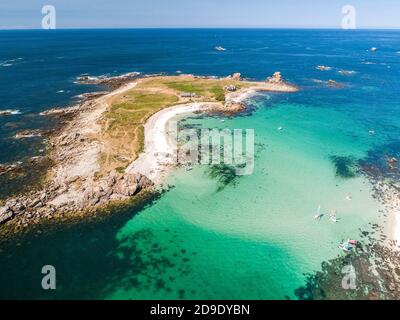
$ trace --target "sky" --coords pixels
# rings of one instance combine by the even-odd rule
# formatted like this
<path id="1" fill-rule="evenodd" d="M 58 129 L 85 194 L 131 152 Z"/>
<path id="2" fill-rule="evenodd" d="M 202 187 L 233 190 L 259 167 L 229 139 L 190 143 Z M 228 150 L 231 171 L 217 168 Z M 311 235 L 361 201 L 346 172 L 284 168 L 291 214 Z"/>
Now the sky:
<path id="1" fill-rule="evenodd" d="M 301 28 L 340 28 L 342 19 L 342 6 L 351 4 L 356 10 L 356 22 L 357 28 L 400 28 L 400 0 L 0 0 L 0 29 L 21 29 L 40 28 L 43 16 L 41 12 L 43 5 L 53 5 L 56 10 L 56 28 L 102 28 L 177 27 L 250 27 Z"/>

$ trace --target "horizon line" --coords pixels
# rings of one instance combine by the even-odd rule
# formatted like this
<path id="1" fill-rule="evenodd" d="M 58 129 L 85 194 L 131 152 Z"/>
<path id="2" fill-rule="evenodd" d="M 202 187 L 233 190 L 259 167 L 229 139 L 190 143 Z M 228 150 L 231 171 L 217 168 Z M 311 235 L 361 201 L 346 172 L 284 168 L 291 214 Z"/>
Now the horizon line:
<path id="1" fill-rule="evenodd" d="M 124 30 L 128 30 L 161 29 L 193 29 L 256 29 L 263 30 L 261 29 L 282 30 L 282 29 L 289 30 L 341 30 L 346 31 L 369 30 L 400 30 L 400 26 L 396 27 L 388 27 L 366 26 L 360 27 L 353 29 L 344 29 L 340 27 L 336 26 L 320 26 L 316 27 L 304 26 L 135 26 L 133 27 L 129 26 L 125 27 L 121 26 L 122 27 L 58 27 L 55 29 L 50 29 L 51 30 Z M 17 26 L 19 27 L 14 26 L 12 27 L 0 26 L 0 31 L 22 31 L 27 30 L 37 31 L 41 30 L 45 31 L 49 31 L 49 29 L 44 29 L 39 27 Z"/>

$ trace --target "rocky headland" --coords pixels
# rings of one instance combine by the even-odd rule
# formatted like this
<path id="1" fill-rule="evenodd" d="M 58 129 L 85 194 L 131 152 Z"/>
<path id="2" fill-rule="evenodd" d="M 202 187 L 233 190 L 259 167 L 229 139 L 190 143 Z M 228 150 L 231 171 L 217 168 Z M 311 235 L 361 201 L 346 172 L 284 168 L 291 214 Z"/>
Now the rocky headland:
<path id="1" fill-rule="evenodd" d="M 57 130 L 47 135 L 49 150 L 48 158 L 52 161 L 53 165 L 47 172 L 43 188 L 3 200 L 0 204 L 0 231 L 5 225 L 15 230 L 24 229 L 31 224 L 71 214 L 83 215 L 114 203 L 128 201 L 144 190 L 154 190 L 154 182 L 159 183 L 158 179 L 142 173 L 141 170 L 132 170 L 135 166 L 135 161 L 140 163 L 140 154 L 151 153 L 145 145 L 145 140 L 136 140 L 131 153 L 120 147 L 119 143 L 125 144 L 110 131 L 110 121 L 116 122 L 114 114 L 109 115 L 115 106 L 125 107 L 140 103 L 137 93 L 141 99 L 151 97 L 158 103 L 158 95 L 172 99 L 169 105 L 161 105 L 148 113 L 144 118 L 139 119 L 143 125 L 148 121 L 148 115 L 156 114 L 165 107 L 185 105 L 191 107 L 199 105 L 203 112 L 219 112 L 232 115 L 246 109 L 244 99 L 256 91 L 296 92 L 299 88 L 286 82 L 280 73 L 276 73 L 264 82 L 243 81 L 240 74 L 220 79 L 213 77 L 197 77 L 190 75 L 183 75 L 179 77 L 157 76 L 138 78 L 138 74 L 134 73 L 126 76 L 102 79 L 81 78 L 82 83 L 104 84 L 112 88 L 112 92 L 87 95 L 78 105 L 66 108 L 56 108 L 41 113 L 42 116 L 58 117 L 63 120 L 63 125 Z M 188 84 L 199 86 L 197 94 L 186 94 L 181 90 Z M 0 166 L 0 173 L 19 169 L 19 165 Z M 26 138 L 41 132 L 20 132 L 15 138 Z M 115 128 L 130 130 L 124 119 Z M 165 128 L 161 128 L 157 134 L 165 135 Z M 155 172 L 157 168 L 147 168 L 146 172 Z M 177 164 L 165 163 L 170 167 Z M 216 86 L 222 87 L 216 93 Z M 130 131 L 123 131 L 126 136 Z"/>

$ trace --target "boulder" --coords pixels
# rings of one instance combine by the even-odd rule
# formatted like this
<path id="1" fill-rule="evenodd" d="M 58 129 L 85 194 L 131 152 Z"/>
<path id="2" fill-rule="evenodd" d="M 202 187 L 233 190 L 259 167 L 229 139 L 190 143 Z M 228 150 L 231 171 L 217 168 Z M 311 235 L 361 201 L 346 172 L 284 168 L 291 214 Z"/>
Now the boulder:
<path id="1" fill-rule="evenodd" d="M 153 182 L 149 179 L 143 175 L 136 173 L 134 174 L 126 174 L 115 184 L 115 188 L 114 189 L 115 193 L 120 194 L 126 196 L 132 196 L 136 194 L 143 189 L 147 188 L 153 185 Z"/>
<path id="2" fill-rule="evenodd" d="M 107 185 L 110 189 L 111 188 L 116 184 L 116 172 L 114 171 L 112 171 L 108 177 L 107 180 Z"/>
<path id="3" fill-rule="evenodd" d="M 4 223 L 13 217 L 14 213 L 13 212 L 8 206 L 3 206 L 5 207 L 0 207 L 0 225 Z"/>
<path id="4" fill-rule="evenodd" d="M 37 206 L 41 202 L 40 199 L 36 198 L 34 199 L 33 199 L 29 205 L 29 207 L 32 207 L 33 208 Z"/>
<path id="5" fill-rule="evenodd" d="M 271 77 L 267 78 L 267 82 L 272 83 L 280 83 L 284 82 L 284 80 L 281 74 L 281 72 L 275 72 Z"/>
<path id="6" fill-rule="evenodd" d="M 234 85 L 228 85 L 230 86 L 226 86 L 225 85 L 224 90 L 228 91 L 233 92 L 237 90 L 237 87 Z"/>
<path id="7" fill-rule="evenodd" d="M 140 174 L 137 175 L 140 176 L 136 178 L 138 178 L 138 183 L 141 190 L 147 188 L 151 187 L 155 184 L 152 181 L 145 176 Z"/>
<path id="8" fill-rule="evenodd" d="M 231 77 L 233 80 L 240 81 L 242 80 L 241 73 L 234 73 Z"/>

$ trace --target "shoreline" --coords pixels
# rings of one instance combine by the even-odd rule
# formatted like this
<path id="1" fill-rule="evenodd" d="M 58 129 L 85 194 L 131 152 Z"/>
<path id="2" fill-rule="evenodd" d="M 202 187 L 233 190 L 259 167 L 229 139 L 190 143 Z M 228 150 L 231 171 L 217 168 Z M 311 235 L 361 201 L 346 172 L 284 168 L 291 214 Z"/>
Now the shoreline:
<path id="1" fill-rule="evenodd" d="M 169 140 L 167 127 L 169 122 L 178 116 L 193 113 L 199 111 L 206 111 L 212 109 L 215 103 L 197 103 L 193 103 L 173 106 L 159 111 L 149 118 L 145 125 L 145 147 L 144 152 L 140 154 L 138 159 L 131 163 L 126 170 L 126 172 L 137 172 L 146 176 L 157 185 L 161 183 L 166 175 L 169 168 L 177 164 L 173 161 L 173 156 L 176 152 L 176 150 L 172 145 Z"/>
<path id="2" fill-rule="evenodd" d="M 382 205 L 384 206 L 387 213 L 387 220 L 383 221 L 384 225 L 384 233 L 386 233 L 388 237 L 388 244 L 398 250 L 400 250 L 400 194 L 398 190 L 392 186 L 382 182 L 376 187 L 381 195 L 380 198 Z"/>
<path id="3" fill-rule="evenodd" d="M 11 224 L 16 230 L 26 228 L 33 224 L 38 223 L 43 219 L 47 220 L 57 216 L 66 216 L 74 212 L 89 213 L 116 203 L 126 201 L 134 197 L 143 190 L 154 190 L 160 183 L 173 163 L 165 156 L 174 151 L 169 144 L 165 128 L 168 122 L 175 116 L 198 111 L 215 112 L 232 115 L 244 110 L 246 106 L 243 102 L 245 98 L 259 91 L 282 92 L 296 92 L 299 88 L 285 82 L 278 72 L 264 82 L 251 82 L 242 80 L 239 73 L 226 78 L 196 77 L 192 75 L 185 75 L 181 78 L 205 81 L 236 81 L 247 85 L 234 92 L 226 92 L 224 101 L 214 101 L 207 99 L 180 100 L 177 104 L 154 112 L 145 122 L 144 151 L 121 172 L 113 169 L 99 176 L 102 164 L 101 155 L 109 142 L 104 135 L 104 116 L 114 101 L 132 90 L 143 82 L 161 77 L 167 78 L 170 76 L 145 76 L 133 79 L 128 77 L 124 82 L 121 77 L 116 78 L 118 87 L 109 93 L 87 99 L 72 107 L 49 110 L 41 113 L 42 116 L 51 116 L 62 117 L 67 115 L 68 119 L 59 130 L 50 135 L 49 144 L 52 150 L 48 156 L 55 165 L 48 170 L 43 189 L 12 197 L 2 202 L 0 206 L 0 225 Z M 111 81 L 109 87 L 114 88 Z"/>

